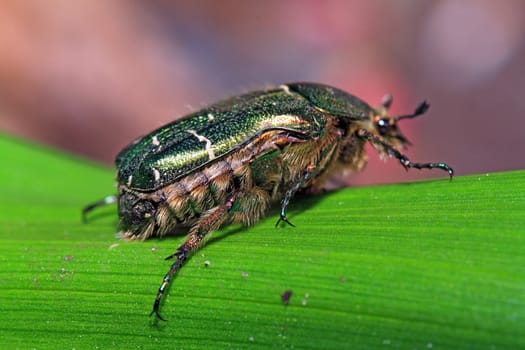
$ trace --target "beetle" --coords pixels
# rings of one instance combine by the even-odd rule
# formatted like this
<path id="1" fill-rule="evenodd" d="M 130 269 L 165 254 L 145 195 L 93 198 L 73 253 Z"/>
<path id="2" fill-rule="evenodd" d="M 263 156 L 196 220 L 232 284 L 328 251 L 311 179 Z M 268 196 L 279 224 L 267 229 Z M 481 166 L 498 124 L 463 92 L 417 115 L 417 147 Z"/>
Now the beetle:
<path id="1" fill-rule="evenodd" d="M 359 171 L 368 163 L 364 145 L 369 142 L 381 156 L 396 158 L 405 169 L 443 169 L 452 179 L 453 169 L 445 163 L 415 163 L 398 150 L 410 144 L 398 127 L 398 121 L 421 116 L 430 106 L 424 101 L 410 114 L 393 117 L 387 113 L 393 98 L 388 94 L 378 108 L 373 108 L 359 98 L 331 86 L 313 83 L 291 83 L 226 99 L 164 126 L 136 140 L 121 151 L 116 157 L 118 196 L 110 196 L 83 209 L 84 218 L 94 208 L 118 201 L 120 235 L 125 239 L 145 239 L 155 236 L 161 237 L 181 227 L 189 228 L 187 238 L 167 260 L 174 259 L 158 290 L 151 313 L 164 320 L 159 311 L 162 299 L 173 276 L 197 249 L 201 248 L 212 232 L 229 223 L 255 224 L 268 209 L 272 202 L 281 202 L 278 223 L 283 222 L 293 226 L 286 216 L 286 209 L 293 196 L 299 191 L 317 192 L 333 172 L 342 170 Z"/>

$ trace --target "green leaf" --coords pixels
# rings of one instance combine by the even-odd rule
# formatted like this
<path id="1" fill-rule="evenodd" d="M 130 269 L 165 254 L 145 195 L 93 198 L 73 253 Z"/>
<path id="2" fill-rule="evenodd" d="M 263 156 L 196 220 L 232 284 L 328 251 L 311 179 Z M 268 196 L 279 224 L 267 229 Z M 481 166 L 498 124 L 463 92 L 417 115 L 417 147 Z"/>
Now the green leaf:
<path id="1" fill-rule="evenodd" d="M 75 349 L 113 348 L 198 349 L 233 348 L 358 349 L 525 349 L 525 171 L 484 174 L 404 184 L 345 189 L 316 197 L 298 197 L 292 203 L 288 217 L 297 227 L 284 225 L 274 229 L 278 208 L 252 228 L 228 227 L 215 234 L 211 242 L 194 256 L 178 274 L 161 310 L 169 322 L 160 322 L 148 316 L 158 287 L 170 264 L 162 259 L 173 252 L 184 237 L 126 243 L 115 236 L 117 222 L 116 207 L 101 208 L 91 214 L 89 224 L 81 224 L 80 211 L 85 205 L 115 191 L 112 171 L 54 151 L 38 148 L 4 136 L 0 138 L 0 264 L 0 348 Z M 293 291 L 287 307 L 281 300 L 282 292 Z"/>

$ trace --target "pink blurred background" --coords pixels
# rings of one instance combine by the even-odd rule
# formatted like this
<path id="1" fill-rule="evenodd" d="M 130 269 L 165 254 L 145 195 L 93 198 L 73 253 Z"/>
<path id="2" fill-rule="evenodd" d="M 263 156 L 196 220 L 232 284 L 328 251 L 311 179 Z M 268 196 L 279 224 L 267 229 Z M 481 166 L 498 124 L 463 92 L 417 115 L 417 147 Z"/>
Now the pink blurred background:
<path id="1" fill-rule="evenodd" d="M 394 94 L 393 113 L 409 113 L 424 98 L 432 104 L 427 116 L 403 122 L 401 128 L 414 145 L 405 152 L 414 161 L 441 161 L 449 163 L 459 175 L 525 168 L 525 2 L 520 0 L 368 1 L 276 1 L 209 0 L 177 1 L 5 0 L 0 3 L 0 131 L 61 148 L 110 165 L 118 151 L 135 138 L 216 100 L 264 86 L 296 81 L 313 81 L 333 85 L 359 96 L 372 105 L 378 105 L 386 92 Z M 394 160 L 384 165 L 371 149 L 369 166 L 364 172 L 341 181 L 351 184 L 389 183 L 447 175 L 438 170 L 405 172 Z"/>

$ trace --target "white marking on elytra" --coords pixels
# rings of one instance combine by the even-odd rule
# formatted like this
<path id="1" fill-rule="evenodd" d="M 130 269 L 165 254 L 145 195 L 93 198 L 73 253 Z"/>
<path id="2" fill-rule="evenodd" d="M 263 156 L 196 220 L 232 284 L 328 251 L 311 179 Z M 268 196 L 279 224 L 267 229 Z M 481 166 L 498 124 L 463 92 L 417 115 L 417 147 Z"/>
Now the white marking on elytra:
<path id="1" fill-rule="evenodd" d="M 160 180 L 160 173 L 158 169 L 153 168 L 153 170 L 154 178 L 156 182 Z"/>
<path id="2" fill-rule="evenodd" d="M 212 160 L 216 158 L 212 147 L 212 143 L 210 140 L 203 136 L 197 134 L 196 131 L 192 130 L 187 130 L 187 132 L 195 136 L 201 142 L 206 142 L 205 149 L 207 151 L 209 158 L 209 160 Z"/>
<path id="3" fill-rule="evenodd" d="M 152 140 L 152 144 L 155 146 L 159 146 L 160 144 L 160 143 L 156 135 L 154 136 L 153 136 Z"/>
<path id="4" fill-rule="evenodd" d="M 286 93 L 290 95 L 291 95 L 291 94 L 290 90 L 288 86 L 284 84 L 280 85 L 279 88 L 280 88 Z"/>
<path id="5" fill-rule="evenodd" d="M 213 121 L 215 117 L 214 116 L 213 114 L 209 113 L 207 115 L 209 121 Z"/>
<path id="6" fill-rule="evenodd" d="M 127 186 L 130 187 L 133 179 L 133 177 L 131 174 L 128 178 L 127 182 Z"/>

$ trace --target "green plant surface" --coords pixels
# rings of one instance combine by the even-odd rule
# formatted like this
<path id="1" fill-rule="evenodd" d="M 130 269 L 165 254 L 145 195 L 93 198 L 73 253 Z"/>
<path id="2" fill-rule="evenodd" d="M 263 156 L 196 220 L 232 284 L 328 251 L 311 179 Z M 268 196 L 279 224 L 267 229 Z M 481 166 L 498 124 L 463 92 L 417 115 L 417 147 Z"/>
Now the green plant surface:
<path id="1" fill-rule="evenodd" d="M 80 211 L 85 205 L 115 191 L 113 171 L 61 153 L 1 136 L 0 141 L 0 304 L 0 349 L 104 349 L 108 348 L 149 349 L 284 348 L 293 349 L 525 349 L 525 171 L 484 174 L 412 183 L 346 189 L 315 197 L 302 196 L 293 201 L 288 215 L 296 228 L 285 225 L 275 228 L 277 208 L 253 228 L 227 227 L 216 233 L 210 243 L 196 254 L 177 275 L 161 310 L 168 323 L 148 317 L 158 287 L 170 263 L 163 260 L 182 242 L 183 236 L 129 243 L 116 237 L 117 217 L 114 205 L 93 212 L 87 225 L 81 222 Z M 281 293 L 292 290 L 289 306 L 282 303 Z"/>

